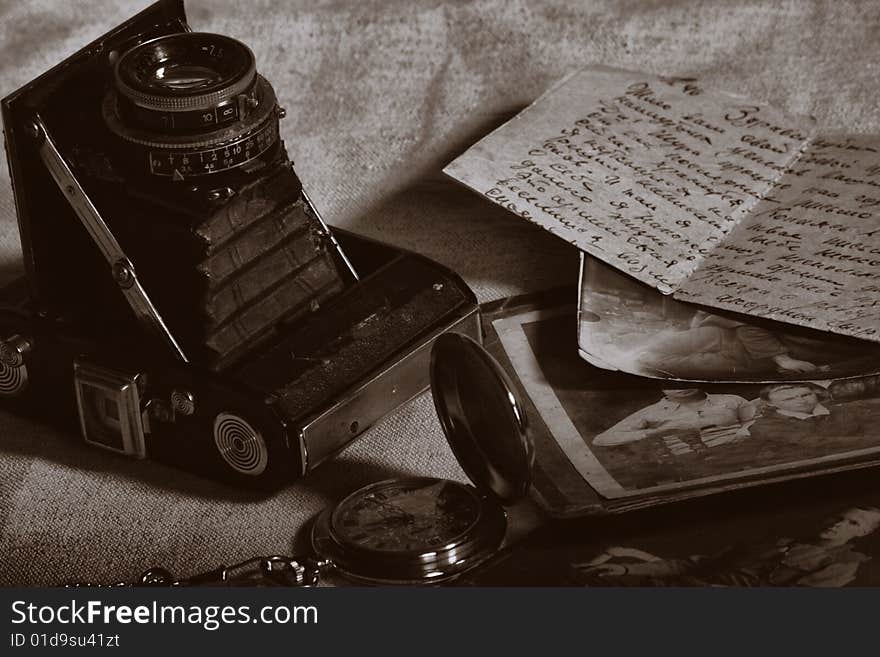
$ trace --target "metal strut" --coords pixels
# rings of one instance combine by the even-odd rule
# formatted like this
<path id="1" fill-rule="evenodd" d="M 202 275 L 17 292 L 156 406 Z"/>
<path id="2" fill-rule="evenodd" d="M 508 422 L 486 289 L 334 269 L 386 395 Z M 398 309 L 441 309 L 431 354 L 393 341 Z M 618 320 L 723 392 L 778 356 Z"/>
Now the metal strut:
<path id="1" fill-rule="evenodd" d="M 35 136 L 39 141 L 39 154 L 51 175 L 93 241 L 98 247 L 111 270 L 114 279 L 139 322 L 151 332 L 159 336 L 182 362 L 188 362 L 187 358 L 137 278 L 134 266 L 124 252 L 113 234 L 61 155 L 46 128 L 40 116 L 36 114 L 32 128 Z"/>

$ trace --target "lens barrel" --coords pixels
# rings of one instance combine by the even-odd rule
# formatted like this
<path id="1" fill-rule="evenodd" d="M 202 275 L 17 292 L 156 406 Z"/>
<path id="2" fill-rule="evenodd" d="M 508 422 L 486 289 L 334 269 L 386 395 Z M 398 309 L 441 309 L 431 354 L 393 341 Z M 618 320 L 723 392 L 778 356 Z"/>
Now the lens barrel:
<path id="1" fill-rule="evenodd" d="M 236 169 L 262 156 L 279 142 L 277 102 L 271 85 L 257 74 L 253 52 L 241 42 L 226 36 L 204 33 L 180 33 L 165 36 L 139 44 L 118 58 L 114 70 L 114 89 L 105 99 L 103 109 L 104 119 L 110 130 L 123 140 L 132 159 L 147 174 L 178 180 Z"/>

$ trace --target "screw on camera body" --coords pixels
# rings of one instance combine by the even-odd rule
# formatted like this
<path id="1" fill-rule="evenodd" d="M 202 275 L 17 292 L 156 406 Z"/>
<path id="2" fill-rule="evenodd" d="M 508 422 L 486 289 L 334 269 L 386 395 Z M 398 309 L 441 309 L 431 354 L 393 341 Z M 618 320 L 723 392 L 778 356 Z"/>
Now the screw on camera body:
<path id="1" fill-rule="evenodd" d="M 133 286 L 136 279 L 133 267 L 131 263 L 123 259 L 118 261 L 113 265 L 112 270 L 113 277 L 117 284 L 122 288 L 127 289 Z"/>
<path id="2" fill-rule="evenodd" d="M 25 123 L 25 129 L 28 135 L 35 140 L 42 141 L 43 132 L 39 124 L 35 118 Z"/>

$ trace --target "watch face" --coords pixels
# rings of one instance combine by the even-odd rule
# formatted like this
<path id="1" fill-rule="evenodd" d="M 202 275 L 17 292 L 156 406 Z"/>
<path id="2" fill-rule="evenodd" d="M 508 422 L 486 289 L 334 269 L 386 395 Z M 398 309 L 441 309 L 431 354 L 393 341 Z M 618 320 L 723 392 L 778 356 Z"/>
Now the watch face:
<path id="1" fill-rule="evenodd" d="M 354 579 L 377 583 L 419 583 L 448 580 L 482 561 L 500 546 L 506 530 L 506 514 L 498 502 L 483 497 L 471 486 L 439 479 L 421 478 L 380 482 L 358 490 L 316 520 L 312 533 L 313 548 L 320 557 L 333 563 L 338 571 Z"/>
<path id="2" fill-rule="evenodd" d="M 371 550 L 394 552 L 410 552 L 442 547 L 452 543 L 474 526 L 480 515 L 481 500 L 470 488 L 452 482 L 440 480 L 410 480 L 398 482 L 386 482 L 376 487 L 371 487 L 343 501 L 334 514 L 333 529 L 342 541 Z"/>

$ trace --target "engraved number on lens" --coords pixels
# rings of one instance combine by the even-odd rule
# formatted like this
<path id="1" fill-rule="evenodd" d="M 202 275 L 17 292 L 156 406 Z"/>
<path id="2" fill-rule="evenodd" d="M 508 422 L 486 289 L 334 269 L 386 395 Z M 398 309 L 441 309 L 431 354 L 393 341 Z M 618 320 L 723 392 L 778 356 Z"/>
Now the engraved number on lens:
<path id="1" fill-rule="evenodd" d="M 178 182 L 194 177 L 229 171 L 247 164 L 250 172 L 267 164 L 280 145 L 278 123 L 281 114 L 271 85 L 257 73 L 253 53 L 243 44 L 227 37 L 202 33 L 167 34 L 136 46 L 121 56 L 114 67 L 114 84 L 102 101 L 102 114 L 108 128 L 121 142 L 133 169 Z"/>
<path id="2" fill-rule="evenodd" d="M 240 473 L 252 476 L 257 476 L 263 473 L 268 463 L 268 451 L 265 442 L 260 433 L 241 417 L 230 413 L 223 412 L 216 416 L 214 424 L 214 438 L 218 451 L 227 464 Z"/>
<path id="3" fill-rule="evenodd" d="M 184 176 L 202 175 L 224 171 L 240 166 L 258 157 L 274 145 L 277 138 L 277 124 L 269 123 L 256 133 L 248 135 L 238 140 L 220 147 L 201 151 L 188 152 L 150 151 L 150 170 L 153 175 L 172 177 L 177 173 Z"/>

